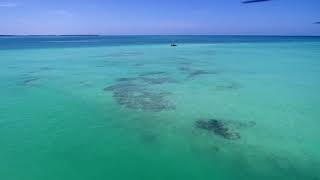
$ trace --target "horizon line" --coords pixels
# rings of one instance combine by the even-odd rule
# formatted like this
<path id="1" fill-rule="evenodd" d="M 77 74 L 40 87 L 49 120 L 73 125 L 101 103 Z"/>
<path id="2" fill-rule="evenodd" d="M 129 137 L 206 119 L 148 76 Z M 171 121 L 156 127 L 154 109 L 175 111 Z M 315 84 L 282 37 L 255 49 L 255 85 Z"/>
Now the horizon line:
<path id="1" fill-rule="evenodd" d="M 299 37 L 297 36 L 303 37 L 301 36 L 308 37 L 308 36 L 311 37 L 317 36 L 318 38 L 320 35 L 314 34 L 316 35 L 288 35 L 276 34 L 274 35 L 270 34 L 0 34 L 0 36 L 274 36 L 293 37 Z"/>

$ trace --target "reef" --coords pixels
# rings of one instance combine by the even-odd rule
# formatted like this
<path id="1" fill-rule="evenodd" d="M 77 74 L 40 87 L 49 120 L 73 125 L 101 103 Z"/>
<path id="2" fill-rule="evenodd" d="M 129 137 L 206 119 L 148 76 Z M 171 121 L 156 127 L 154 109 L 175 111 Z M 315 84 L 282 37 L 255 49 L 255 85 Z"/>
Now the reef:
<path id="1" fill-rule="evenodd" d="M 206 120 L 200 120 L 196 121 L 196 127 L 202 129 L 209 131 L 214 133 L 214 134 L 229 140 L 237 140 L 241 138 L 239 133 L 233 130 L 229 127 L 228 128 L 227 124 L 222 121 L 214 119 L 213 119 Z"/>
<path id="2" fill-rule="evenodd" d="M 176 83 L 179 82 L 169 77 L 162 77 L 152 78 L 148 77 L 144 77 L 140 79 L 144 80 L 143 81 L 149 84 L 157 84 L 172 83 Z"/>
<path id="3" fill-rule="evenodd" d="M 193 68 L 186 64 L 183 65 L 179 67 L 178 66 L 178 70 L 179 70 L 183 73 L 187 74 L 187 78 L 190 79 L 194 78 L 201 75 L 215 75 L 219 73 L 219 71 L 213 70 L 207 70 L 197 69 Z"/>
<path id="4" fill-rule="evenodd" d="M 25 85 L 31 85 L 39 79 L 36 77 L 29 77 L 25 79 L 24 78 L 23 83 Z"/>
<path id="5" fill-rule="evenodd" d="M 21 81 L 20 81 L 22 85 L 27 86 L 32 86 L 36 85 L 40 78 L 38 76 L 36 71 L 32 71 L 25 73 L 21 75 Z"/>
<path id="6" fill-rule="evenodd" d="M 127 81 L 132 81 L 137 80 L 139 79 L 135 77 L 133 78 L 118 78 L 117 80 L 118 82 Z"/>
<path id="7" fill-rule="evenodd" d="M 179 66 L 179 70 L 185 72 L 191 71 L 191 69 L 190 68 L 185 66 L 181 66 L 180 68 Z"/>
<path id="8" fill-rule="evenodd" d="M 139 76 L 143 76 L 141 77 L 147 76 L 162 75 L 167 75 L 167 73 L 162 71 L 155 71 L 153 72 L 148 72 L 140 74 Z"/>
<path id="9" fill-rule="evenodd" d="M 103 89 L 106 91 L 112 91 L 114 99 L 121 105 L 127 108 L 131 109 L 147 111 L 154 112 L 158 112 L 170 110 L 175 110 L 175 105 L 167 98 L 171 93 L 162 90 L 158 88 L 160 87 L 154 88 L 155 86 L 167 83 L 176 82 L 172 78 L 165 76 L 164 77 L 162 72 L 160 77 L 157 73 L 153 72 L 148 74 L 141 75 L 137 77 L 133 77 L 121 78 L 117 79 L 117 83 L 107 87 Z"/>
<path id="10" fill-rule="evenodd" d="M 82 80 L 84 81 L 80 81 L 80 85 L 86 87 L 91 87 L 92 86 L 92 82 L 90 81 L 86 81 Z"/>
<path id="11" fill-rule="evenodd" d="M 200 70 L 193 70 L 195 71 L 190 71 L 188 74 L 188 78 L 193 78 L 200 75 L 204 75 L 217 74 L 217 72 L 216 71 L 212 71 Z"/>

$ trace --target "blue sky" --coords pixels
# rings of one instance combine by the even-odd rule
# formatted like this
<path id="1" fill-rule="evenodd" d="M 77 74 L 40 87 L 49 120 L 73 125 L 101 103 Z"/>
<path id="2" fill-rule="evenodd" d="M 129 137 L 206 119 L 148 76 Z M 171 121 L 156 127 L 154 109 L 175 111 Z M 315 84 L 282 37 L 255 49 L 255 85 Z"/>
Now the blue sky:
<path id="1" fill-rule="evenodd" d="M 250 4 L 242 4 L 240 0 L 85 0 L 0 0 L 0 34 L 108 34 L 112 35 L 123 34 L 182 34 L 245 35 L 320 35 L 320 26 L 312 23 L 320 20 L 320 0 L 276 0 L 265 2 Z"/>

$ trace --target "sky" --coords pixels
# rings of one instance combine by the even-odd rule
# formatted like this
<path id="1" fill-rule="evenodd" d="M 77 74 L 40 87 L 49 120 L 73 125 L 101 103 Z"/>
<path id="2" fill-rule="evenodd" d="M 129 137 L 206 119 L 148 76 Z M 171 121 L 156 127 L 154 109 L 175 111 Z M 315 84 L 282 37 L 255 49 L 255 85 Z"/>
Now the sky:
<path id="1" fill-rule="evenodd" d="M 313 23 L 320 21 L 320 0 L 275 0 L 257 3 L 247 4 L 241 3 L 241 0 L 0 0 L 0 34 L 27 35 L 35 34 L 40 35 L 81 34 L 126 35 L 320 35 L 320 25 Z"/>

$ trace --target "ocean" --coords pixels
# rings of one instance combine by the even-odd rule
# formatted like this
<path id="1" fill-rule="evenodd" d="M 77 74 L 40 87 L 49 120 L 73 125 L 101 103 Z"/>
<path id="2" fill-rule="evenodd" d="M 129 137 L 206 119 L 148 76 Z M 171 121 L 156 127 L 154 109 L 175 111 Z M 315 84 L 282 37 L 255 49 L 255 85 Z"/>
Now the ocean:
<path id="1" fill-rule="evenodd" d="M 147 179 L 161 180 L 166 179 L 232 180 L 236 179 L 283 180 L 320 180 L 320 156 L 320 37 L 260 36 L 0 36 L 0 178 L 4 180 L 54 180 Z M 176 42 L 176 47 L 169 46 Z"/>

